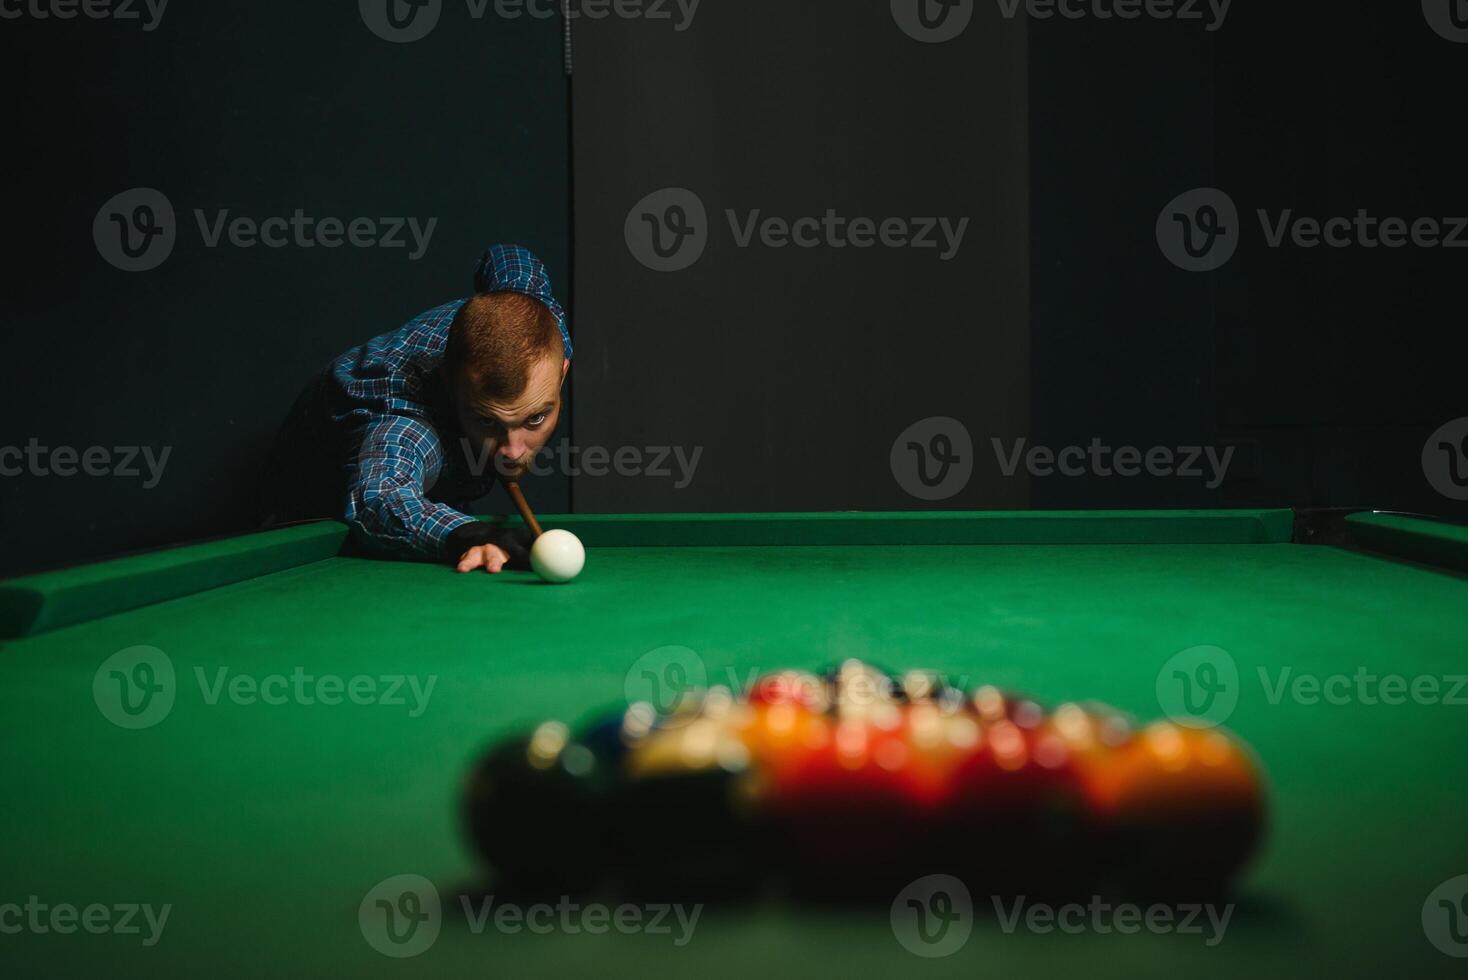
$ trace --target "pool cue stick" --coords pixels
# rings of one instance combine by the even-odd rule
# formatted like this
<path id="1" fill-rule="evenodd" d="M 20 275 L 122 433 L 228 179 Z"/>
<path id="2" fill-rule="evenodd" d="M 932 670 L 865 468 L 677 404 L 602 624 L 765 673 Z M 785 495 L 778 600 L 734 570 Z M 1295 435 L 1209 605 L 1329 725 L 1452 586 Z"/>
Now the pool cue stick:
<path id="1" fill-rule="evenodd" d="M 507 479 L 503 481 L 506 490 L 510 496 L 526 524 L 537 538 L 542 534 L 542 530 L 516 481 Z"/>

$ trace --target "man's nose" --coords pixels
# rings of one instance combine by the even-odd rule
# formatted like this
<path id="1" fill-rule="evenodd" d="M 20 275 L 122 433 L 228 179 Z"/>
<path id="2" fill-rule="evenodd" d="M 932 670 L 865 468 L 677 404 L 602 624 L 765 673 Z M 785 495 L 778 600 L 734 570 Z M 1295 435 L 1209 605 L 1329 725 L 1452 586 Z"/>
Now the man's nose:
<path id="1" fill-rule="evenodd" d="M 518 461 L 528 452 L 528 447 L 523 437 L 512 431 L 501 443 L 498 450 L 501 456 L 511 461 Z"/>

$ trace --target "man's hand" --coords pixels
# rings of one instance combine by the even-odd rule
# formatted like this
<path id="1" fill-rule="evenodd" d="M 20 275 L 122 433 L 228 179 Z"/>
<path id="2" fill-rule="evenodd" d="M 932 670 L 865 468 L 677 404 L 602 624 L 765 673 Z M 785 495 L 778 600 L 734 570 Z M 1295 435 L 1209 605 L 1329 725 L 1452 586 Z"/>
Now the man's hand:
<path id="1" fill-rule="evenodd" d="M 481 569 L 486 572 L 497 573 L 505 569 L 526 570 L 530 569 L 528 553 L 534 537 L 527 528 L 501 528 L 479 522 L 470 522 L 452 531 L 444 545 L 443 560 L 454 563 L 457 571 L 462 573 Z"/>
<path id="2" fill-rule="evenodd" d="M 456 567 L 457 571 L 461 573 L 482 569 L 489 573 L 498 573 L 510 563 L 510 556 L 501 548 L 491 543 L 470 548 L 461 555 Z"/>

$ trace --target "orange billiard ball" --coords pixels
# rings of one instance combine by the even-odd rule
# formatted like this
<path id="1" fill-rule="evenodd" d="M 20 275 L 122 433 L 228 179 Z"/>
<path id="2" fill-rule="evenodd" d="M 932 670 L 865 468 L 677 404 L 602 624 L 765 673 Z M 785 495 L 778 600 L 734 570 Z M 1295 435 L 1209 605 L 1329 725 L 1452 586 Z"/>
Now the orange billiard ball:
<path id="1" fill-rule="evenodd" d="M 1266 799 L 1263 775 L 1249 747 L 1221 729 L 1197 729 L 1160 721 L 1146 728 L 1116 756 L 1105 806 L 1124 879 L 1140 888 L 1195 894 L 1214 893 L 1226 888 L 1259 849 L 1265 832 Z"/>

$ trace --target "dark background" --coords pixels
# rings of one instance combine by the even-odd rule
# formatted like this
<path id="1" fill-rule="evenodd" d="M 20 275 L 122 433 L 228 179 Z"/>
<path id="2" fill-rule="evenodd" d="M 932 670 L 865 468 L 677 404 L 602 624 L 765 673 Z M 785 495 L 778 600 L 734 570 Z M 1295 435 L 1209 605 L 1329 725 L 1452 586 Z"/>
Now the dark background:
<path id="1" fill-rule="evenodd" d="M 255 475 L 273 434 L 301 386 L 332 357 L 441 303 L 468 294 L 481 250 L 495 241 L 520 241 L 544 257 L 559 289 L 569 275 L 566 100 L 559 21 L 472 21 L 462 3 L 448 3 L 434 32 L 413 44 L 390 44 L 367 30 L 354 5 L 274 1 L 244 4 L 170 4 L 157 31 L 118 21 L 3 21 L 7 103 L 5 287 L 0 323 L 5 338 L 0 445 L 148 446 L 173 448 L 161 484 L 145 491 L 141 479 L 77 476 L 0 478 L 0 574 L 251 527 Z M 408 249 L 205 246 L 191 212 L 262 218 L 303 210 L 312 216 L 439 218 L 427 255 L 409 262 Z M 92 219 L 109 197 L 139 185 L 166 193 L 180 218 L 173 256 L 152 272 L 123 273 L 101 259 L 92 241 Z M 537 506 L 552 512 L 566 507 L 566 480 L 554 477 L 527 487 Z"/>
<path id="2" fill-rule="evenodd" d="M 1229 481 L 1215 495 L 1185 481 L 1036 480 L 1033 506 L 1183 504 L 1382 508 L 1468 517 L 1464 506 L 1434 493 L 1419 461 L 1426 438 L 1442 424 L 1468 413 L 1468 346 L 1459 306 L 1468 250 L 1267 248 L 1255 210 L 1325 218 L 1358 212 L 1408 218 L 1468 215 L 1459 159 L 1465 112 L 1451 93 L 1468 65 L 1468 45 L 1449 43 L 1427 28 L 1419 3 L 1332 5 L 1236 4 L 1216 34 L 1174 23 L 1037 23 L 1030 44 L 1033 282 L 1033 414 L 1036 439 L 1060 444 L 1095 433 L 1144 445 L 1184 438 L 1240 447 Z M 1153 221 L 1165 202 L 1199 185 L 1224 188 L 1238 205 L 1246 233 L 1233 261 L 1215 273 L 1185 274 L 1165 261 L 1153 238 Z"/>
<path id="3" fill-rule="evenodd" d="M 694 482 L 682 490 L 659 478 L 610 476 L 577 481 L 577 509 L 606 512 L 904 509 L 914 504 L 893 479 L 888 452 L 899 431 L 927 416 L 950 416 L 1016 436 L 1029 430 L 1027 183 L 1025 24 L 995 19 L 946 44 L 920 44 L 898 29 L 887 3 L 743 1 L 705 4 L 685 33 L 632 21 L 589 22 L 577 34 L 575 135 L 577 272 L 580 342 L 578 440 L 589 445 L 667 445 L 704 450 Z M 933 248 L 740 247 L 728 219 L 822 217 L 829 208 L 844 218 L 970 218 L 960 252 L 947 262 Z M 670 186 L 696 192 L 708 211 L 709 245 L 695 265 L 676 273 L 651 270 L 634 258 L 623 237 L 627 212 L 647 195 Z M 1026 483 L 983 470 L 950 506 L 1024 507 Z"/>
<path id="4" fill-rule="evenodd" d="M 1457 147 L 1465 124 L 1458 99 L 1468 48 L 1436 36 L 1415 3 L 1330 8 L 1236 3 L 1220 32 L 1178 22 L 1004 21 L 984 2 L 962 38 L 923 46 L 896 30 L 887 1 L 704 0 L 689 31 L 641 21 L 578 23 L 574 153 L 570 147 L 558 21 L 473 19 L 453 1 L 428 39 L 397 46 L 370 34 L 351 4 L 171 5 L 156 32 L 116 21 L 5 21 L 0 34 L 8 99 L 0 446 L 172 446 L 164 479 L 0 477 L 0 575 L 245 528 L 259 458 L 297 388 L 332 355 L 467 290 L 479 250 L 493 241 L 522 241 L 545 257 L 564 295 L 571 270 L 567 168 L 576 166 L 576 441 L 582 446 L 702 445 L 698 480 L 682 492 L 657 479 L 544 477 L 528 487 L 539 510 L 676 510 L 1290 505 L 1376 507 L 1468 516 L 1425 481 L 1419 458 L 1427 434 L 1468 410 L 1461 374 L 1468 357 L 1458 300 L 1468 251 L 1266 248 L 1253 211 L 1445 217 L 1468 214 Z M 651 273 L 628 254 L 622 219 L 639 198 L 666 185 L 697 188 L 719 224 L 725 207 L 776 214 L 952 215 L 972 218 L 962 254 L 946 265 L 923 253 L 732 249 L 726 226 L 697 265 L 680 273 Z M 1042 444 L 1237 445 L 1239 457 L 1221 489 L 1179 479 L 1002 479 L 986 464 L 959 496 L 932 505 L 906 495 L 888 470 L 888 448 L 907 424 L 938 414 L 963 420 L 984 459 L 990 435 Z M 204 248 L 191 212 L 289 216 L 298 207 L 315 216 L 439 218 L 429 253 L 413 263 L 402 249 Z M 1152 230 L 1164 203 L 1197 186 L 1223 187 L 1239 205 L 1245 232 L 1237 256 L 1217 273 L 1187 274 L 1165 261 Z M 91 222 L 105 200 L 136 185 L 161 189 L 180 213 L 180 243 L 160 269 L 128 275 L 103 262 L 92 243 Z"/>

